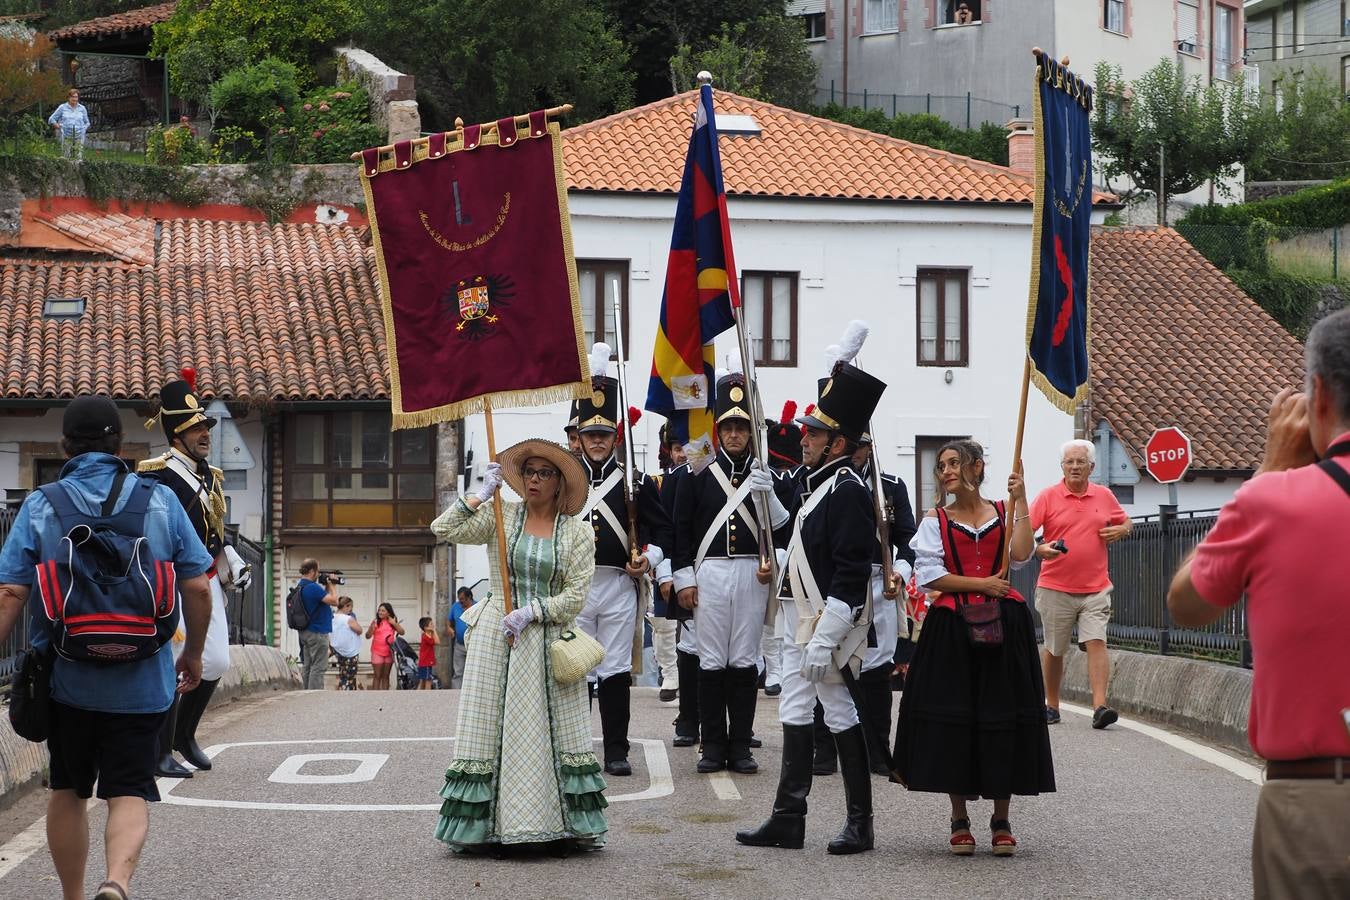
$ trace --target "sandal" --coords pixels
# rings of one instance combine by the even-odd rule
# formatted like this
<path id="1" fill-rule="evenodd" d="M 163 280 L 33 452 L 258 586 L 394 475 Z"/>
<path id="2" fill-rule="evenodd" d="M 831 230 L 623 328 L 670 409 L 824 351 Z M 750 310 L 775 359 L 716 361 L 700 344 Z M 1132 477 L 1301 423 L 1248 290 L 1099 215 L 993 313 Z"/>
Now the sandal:
<path id="1" fill-rule="evenodd" d="M 128 900 L 128 896 L 124 888 L 118 883 L 111 881 L 105 881 L 99 887 L 98 891 L 94 896 L 94 900 Z"/>
<path id="2" fill-rule="evenodd" d="M 1011 832 L 1010 822 L 1006 819 L 997 819 L 991 818 L 990 823 L 991 831 L 993 831 L 992 844 L 994 855 L 1002 857 L 1012 856 L 1016 852 L 1017 842 Z"/>
<path id="3" fill-rule="evenodd" d="M 949 842 L 950 851 L 955 855 L 966 856 L 974 855 L 976 841 L 970 831 L 970 822 L 968 818 L 951 820 L 951 829 L 952 835 Z"/>

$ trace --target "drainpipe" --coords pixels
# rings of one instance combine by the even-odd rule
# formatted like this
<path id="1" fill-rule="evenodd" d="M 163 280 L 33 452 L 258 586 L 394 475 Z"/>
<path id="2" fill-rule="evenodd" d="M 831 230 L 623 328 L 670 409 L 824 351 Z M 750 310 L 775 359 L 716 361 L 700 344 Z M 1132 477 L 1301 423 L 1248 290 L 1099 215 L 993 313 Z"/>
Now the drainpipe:
<path id="1" fill-rule="evenodd" d="M 843 40 L 842 73 L 843 104 L 846 109 L 849 105 L 848 92 L 849 66 L 848 62 L 849 48 L 849 23 L 850 5 L 855 0 L 842 0 L 843 12 Z"/>
<path id="2" fill-rule="evenodd" d="M 263 543 L 265 550 L 265 628 L 266 642 L 268 646 L 277 646 L 275 631 L 275 592 L 273 546 L 273 473 L 272 469 L 273 453 L 272 416 L 268 413 L 262 413 L 263 445 L 262 449 L 264 480 L 264 539 Z"/>

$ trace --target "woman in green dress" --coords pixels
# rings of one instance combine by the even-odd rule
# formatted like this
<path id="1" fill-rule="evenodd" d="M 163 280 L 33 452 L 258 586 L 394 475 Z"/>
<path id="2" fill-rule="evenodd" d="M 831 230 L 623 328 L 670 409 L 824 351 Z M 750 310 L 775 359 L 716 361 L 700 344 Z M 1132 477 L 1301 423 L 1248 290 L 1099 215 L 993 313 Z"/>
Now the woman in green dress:
<path id="1" fill-rule="evenodd" d="M 587 523 L 574 517 L 585 502 L 589 482 L 578 461 L 567 450 L 549 441 L 534 439 L 510 447 L 488 466 L 479 495 L 459 500 L 430 525 L 437 538 L 457 544 L 487 544 L 491 567 L 492 594 L 465 613 L 467 655 L 459 705 L 454 758 L 447 770 L 436 837 L 458 851 L 496 849 L 503 845 L 538 844 L 564 841 L 580 849 L 599 849 L 606 840 L 604 781 L 593 749 L 585 680 L 562 685 L 552 676 L 549 646 L 573 626 L 586 598 L 594 570 L 594 535 Z M 504 615 L 493 503 L 502 503 L 513 612 Z M 524 499 L 524 503 L 507 502 L 496 496 L 503 479 Z"/>

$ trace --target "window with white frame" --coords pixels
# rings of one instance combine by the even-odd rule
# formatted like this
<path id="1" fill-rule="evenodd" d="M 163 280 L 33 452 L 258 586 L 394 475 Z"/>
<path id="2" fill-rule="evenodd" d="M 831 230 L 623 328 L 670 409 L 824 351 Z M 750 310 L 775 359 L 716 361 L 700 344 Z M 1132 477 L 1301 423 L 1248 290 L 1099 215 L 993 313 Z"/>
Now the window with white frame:
<path id="1" fill-rule="evenodd" d="M 1126 34 L 1126 0 L 1104 0 L 1104 26 L 1106 30 L 1121 34 Z"/>
<path id="2" fill-rule="evenodd" d="M 891 32 L 898 30 L 898 24 L 899 0 L 864 0 L 864 34 L 869 34 Z"/>
<path id="3" fill-rule="evenodd" d="M 1177 30 L 1176 34 L 1177 48 L 1180 52 L 1191 54 L 1197 54 L 1199 46 L 1199 25 L 1200 21 L 1199 6 L 1199 0 L 1178 0 L 1176 11 Z"/>
<path id="4" fill-rule="evenodd" d="M 1350 101 L 1350 56 L 1342 57 L 1342 92 L 1347 101 Z"/>
<path id="5" fill-rule="evenodd" d="M 1237 17 L 1231 7 L 1216 3 L 1214 10 L 1214 25 L 1215 73 L 1216 77 L 1226 80 L 1230 78 L 1235 61 L 1234 56 L 1234 48 L 1236 41 L 1236 23 Z"/>
<path id="6" fill-rule="evenodd" d="M 628 348 L 628 260 L 582 260 L 576 261 L 580 295 L 580 301 L 585 342 L 587 349 L 597 342 L 605 342 L 617 351 L 614 314 L 616 298 L 621 302 L 624 346 Z"/>
<path id="7" fill-rule="evenodd" d="M 968 319 L 968 270 L 925 268 L 917 271 L 917 332 L 918 336 L 917 363 L 923 366 L 965 366 L 969 364 L 967 349 Z"/>
<path id="8" fill-rule="evenodd" d="M 757 366 L 795 366 L 797 358 L 797 320 L 798 272 L 782 272 L 747 271 L 742 273 L 741 299 L 751 352 Z"/>
<path id="9" fill-rule="evenodd" d="M 1290 5 L 1293 22 L 1293 41 L 1295 53 L 1302 52 L 1306 47 L 1306 10 L 1302 8 L 1302 4 L 1296 0 Z"/>

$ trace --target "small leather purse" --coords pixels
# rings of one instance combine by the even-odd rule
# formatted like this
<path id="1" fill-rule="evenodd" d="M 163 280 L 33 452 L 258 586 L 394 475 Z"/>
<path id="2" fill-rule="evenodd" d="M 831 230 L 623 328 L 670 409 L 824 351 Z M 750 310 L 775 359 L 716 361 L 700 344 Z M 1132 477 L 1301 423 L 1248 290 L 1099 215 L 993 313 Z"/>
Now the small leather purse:
<path id="1" fill-rule="evenodd" d="M 551 643 L 549 648 L 553 677 L 561 684 L 570 684 L 580 681 L 604 659 L 604 649 L 599 642 L 574 625 L 562 631 L 560 637 Z"/>
<path id="2" fill-rule="evenodd" d="M 958 610 L 966 625 L 968 636 L 971 643 L 974 647 L 997 648 L 1003 644 L 1004 637 L 1000 602 L 992 598 L 982 603 L 970 603 L 962 598 Z"/>
<path id="3" fill-rule="evenodd" d="M 21 652 L 10 690 L 9 717 L 14 732 L 30 742 L 41 743 L 49 736 L 50 711 L 50 679 L 56 655 L 49 650 L 42 652 L 30 648 Z"/>

